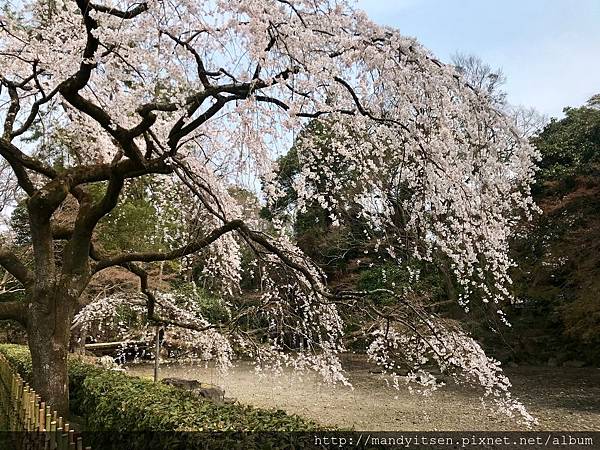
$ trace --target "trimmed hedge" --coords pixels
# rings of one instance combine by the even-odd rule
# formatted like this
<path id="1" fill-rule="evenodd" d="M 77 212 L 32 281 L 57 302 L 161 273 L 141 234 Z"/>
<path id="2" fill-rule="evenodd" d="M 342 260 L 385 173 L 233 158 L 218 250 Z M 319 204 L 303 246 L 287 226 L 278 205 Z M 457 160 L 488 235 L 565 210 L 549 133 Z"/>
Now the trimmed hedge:
<path id="1" fill-rule="evenodd" d="M 85 422 L 83 426 L 85 430 L 122 432 L 145 431 L 307 431 L 320 429 L 317 424 L 295 415 L 289 415 L 280 410 L 268 410 L 238 405 L 218 405 L 210 401 L 199 399 L 190 392 L 174 387 L 127 375 L 121 372 L 106 370 L 72 357 L 69 361 L 69 387 L 72 413 L 82 418 Z M 0 352 L 5 355 L 13 367 L 27 380 L 31 381 L 31 359 L 28 349 L 24 346 L 8 344 L 0 344 Z"/>

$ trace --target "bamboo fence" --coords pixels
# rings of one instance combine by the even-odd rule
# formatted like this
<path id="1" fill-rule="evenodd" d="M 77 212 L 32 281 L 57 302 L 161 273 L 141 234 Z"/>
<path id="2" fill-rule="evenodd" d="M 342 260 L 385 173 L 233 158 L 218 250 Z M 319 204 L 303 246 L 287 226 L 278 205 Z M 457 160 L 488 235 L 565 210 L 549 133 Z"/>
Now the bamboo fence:
<path id="1" fill-rule="evenodd" d="M 84 450 L 82 437 L 61 417 L 44 402 L 40 397 L 21 377 L 12 367 L 4 355 L 0 354 L 0 400 L 7 427 L 6 431 L 13 433 L 16 448 L 20 450 Z M 91 450 L 91 447 L 85 447 L 85 450 Z"/>

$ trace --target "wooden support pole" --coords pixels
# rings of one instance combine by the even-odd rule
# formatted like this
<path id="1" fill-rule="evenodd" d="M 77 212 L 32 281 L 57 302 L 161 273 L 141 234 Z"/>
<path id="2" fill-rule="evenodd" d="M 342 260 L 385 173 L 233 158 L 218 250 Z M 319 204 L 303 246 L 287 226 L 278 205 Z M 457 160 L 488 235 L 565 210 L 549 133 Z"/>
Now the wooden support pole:
<path id="1" fill-rule="evenodd" d="M 158 382 L 159 373 L 160 355 L 160 326 L 157 325 L 155 329 L 156 329 L 155 347 L 154 370 L 154 383 Z"/>

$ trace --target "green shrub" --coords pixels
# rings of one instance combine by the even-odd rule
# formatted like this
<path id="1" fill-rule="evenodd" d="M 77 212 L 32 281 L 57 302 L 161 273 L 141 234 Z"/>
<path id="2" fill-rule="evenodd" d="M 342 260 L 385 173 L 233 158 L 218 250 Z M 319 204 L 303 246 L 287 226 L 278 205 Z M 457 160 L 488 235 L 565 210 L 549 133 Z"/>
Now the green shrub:
<path id="1" fill-rule="evenodd" d="M 201 400 L 188 391 L 117 372 L 104 369 L 82 361 L 76 358 L 70 358 L 69 364 L 71 412 L 83 419 L 85 429 L 91 431 L 199 431 L 295 431 L 314 430 L 319 427 L 314 423 L 295 415 L 289 415 L 280 410 L 274 411 L 239 405 L 219 405 L 207 400 Z M 9 344 L 0 344 L 0 352 L 5 355 L 13 367 L 27 380 L 31 381 L 31 359 L 27 347 Z"/>
<path id="2" fill-rule="evenodd" d="M 171 293 L 174 297 L 176 302 L 182 302 L 184 305 L 186 301 L 191 300 L 197 307 L 200 314 L 207 320 L 212 323 L 226 322 L 229 318 L 229 312 L 224 299 L 213 293 L 209 290 L 193 284 L 189 282 L 178 281 L 173 283 Z"/>
<path id="3" fill-rule="evenodd" d="M 357 285 L 358 289 L 365 290 L 388 289 L 393 291 L 402 292 L 403 289 L 409 289 L 416 294 L 424 295 L 435 301 L 439 301 L 448 297 L 447 288 L 447 281 L 441 268 L 445 261 L 438 261 L 436 265 L 424 262 L 412 261 L 411 266 L 420 269 L 420 276 L 416 279 L 412 279 L 407 266 L 401 266 L 392 262 L 385 262 L 367 269 L 361 270 Z M 380 296 L 377 301 L 381 304 L 393 303 L 397 302 L 392 297 Z"/>
<path id="4" fill-rule="evenodd" d="M 0 351 L 7 359 L 15 370 L 27 381 L 31 381 L 31 359 L 29 351 L 26 346 L 13 344 L 0 344 Z"/>

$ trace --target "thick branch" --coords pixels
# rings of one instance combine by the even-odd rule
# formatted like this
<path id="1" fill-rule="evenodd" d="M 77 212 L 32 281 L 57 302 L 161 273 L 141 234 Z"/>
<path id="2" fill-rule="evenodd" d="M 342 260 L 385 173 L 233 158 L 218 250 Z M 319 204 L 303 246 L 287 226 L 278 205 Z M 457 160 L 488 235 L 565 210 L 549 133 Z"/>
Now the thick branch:
<path id="1" fill-rule="evenodd" d="M 225 234 L 234 230 L 238 229 L 243 226 L 243 222 L 239 220 L 233 220 L 214 230 L 208 235 L 201 239 L 189 243 L 172 251 L 166 252 L 140 252 L 126 253 L 105 259 L 101 259 L 96 265 L 94 272 L 100 271 L 111 266 L 122 265 L 129 262 L 151 262 L 172 260 L 180 258 L 197 252 L 208 246 Z"/>
<path id="2" fill-rule="evenodd" d="M 149 174 L 168 174 L 173 172 L 173 168 L 165 162 L 165 156 L 152 159 L 142 162 L 129 159 L 125 159 L 114 163 L 106 163 L 77 166 L 67 170 L 60 174 L 61 181 L 66 184 L 71 191 L 78 185 L 111 180 L 115 176 L 125 179 L 134 178 Z"/>
<path id="3" fill-rule="evenodd" d="M 8 90 L 11 101 L 7 112 L 5 121 L 4 126 L 4 137 L 9 137 L 12 133 L 15 120 L 20 109 L 20 105 L 18 93 L 16 87 L 12 85 L 8 85 Z"/>
<path id="4" fill-rule="evenodd" d="M 63 268 L 63 273 L 68 274 L 72 274 L 83 270 L 87 272 L 88 266 L 88 261 L 91 254 L 91 248 L 93 231 L 100 219 L 110 212 L 117 204 L 122 189 L 124 185 L 124 179 L 117 175 L 113 175 L 108 184 L 107 190 L 103 198 L 95 204 L 91 204 L 91 201 L 87 199 L 80 203 L 80 207 L 78 215 L 74 225 L 73 232 L 66 249 L 70 254 Z"/>
<path id="5" fill-rule="evenodd" d="M 57 176 L 56 170 L 40 161 L 39 159 L 31 157 L 24 153 L 17 147 L 8 140 L 0 137 L 0 155 L 10 162 L 13 160 L 21 165 L 25 168 L 36 172 L 49 178 L 53 178 Z"/>
<path id="6" fill-rule="evenodd" d="M 6 249 L 0 247 L 0 265 L 26 287 L 30 286 L 33 280 L 33 276 L 31 272 L 27 268 L 13 253 Z"/>
<path id="7" fill-rule="evenodd" d="M 14 320 L 22 324 L 22 325 L 26 325 L 26 312 L 27 308 L 25 303 L 17 301 L 10 301 L 8 302 L 0 302 L 0 320 Z"/>
<path id="8" fill-rule="evenodd" d="M 33 195 L 35 188 L 26 170 L 26 163 L 30 158 L 25 155 L 9 141 L 3 138 L 0 138 L 0 154 L 10 165 L 17 179 L 19 186 L 29 195 Z"/>
<path id="9" fill-rule="evenodd" d="M 94 10 L 111 15 L 124 19 L 131 19 L 148 10 L 148 6 L 145 2 L 137 5 L 133 8 L 125 11 L 120 10 L 110 7 L 93 3 L 89 3 L 89 7 Z"/>

